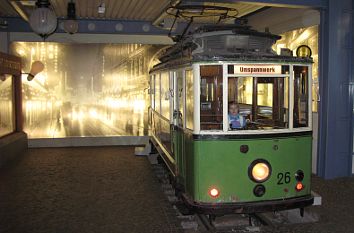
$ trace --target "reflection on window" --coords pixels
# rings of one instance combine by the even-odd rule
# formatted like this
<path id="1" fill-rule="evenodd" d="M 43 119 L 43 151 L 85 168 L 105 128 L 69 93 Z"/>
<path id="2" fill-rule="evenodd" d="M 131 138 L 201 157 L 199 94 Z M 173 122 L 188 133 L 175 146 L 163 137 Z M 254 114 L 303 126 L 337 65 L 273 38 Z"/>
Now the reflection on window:
<path id="1" fill-rule="evenodd" d="M 261 129 L 277 129 L 288 128 L 289 115 L 288 108 L 288 78 L 277 78 L 273 77 L 269 78 L 255 77 L 228 77 L 228 95 L 229 122 L 231 130 L 240 129 L 246 129 L 250 130 Z M 237 122 L 232 123 L 235 119 Z"/>
<path id="2" fill-rule="evenodd" d="M 222 73 L 222 66 L 216 65 L 209 66 L 201 66 L 200 69 L 201 80 L 200 101 L 200 126 L 201 130 L 222 130 L 223 124 L 223 104 L 223 88 L 222 82 L 223 78 Z"/>
<path id="3" fill-rule="evenodd" d="M 169 77 L 169 73 L 167 72 L 165 72 L 161 74 L 161 116 L 162 114 L 165 118 L 170 119 L 170 96 Z"/>
<path id="4" fill-rule="evenodd" d="M 151 100 L 151 108 L 154 109 L 155 109 L 155 76 L 157 75 L 151 75 L 150 78 L 150 86 L 151 98 L 150 102 Z"/>
<path id="5" fill-rule="evenodd" d="M 157 74 L 155 77 L 155 111 L 159 113 L 160 113 L 160 91 L 161 93 L 160 85 L 160 74 Z"/>
<path id="6" fill-rule="evenodd" d="M 192 129 L 194 128 L 193 119 L 194 113 L 193 115 L 194 110 L 194 106 L 193 102 L 194 98 L 193 85 L 193 75 L 192 70 L 186 70 L 186 126 L 188 129 Z"/>
<path id="7" fill-rule="evenodd" d="M 308 109 L 309 111 L 308 102 L 308 67 L 302 66 L 294 66 L 294 102 L 293 123 L 294 127 L 307 127 L 308 125 Z"/>
<path id="8" fill-rule="evenodd" d="M 281 35 L 282 38 L 276 42 L 276 43 L 272 48 L 277 51 L 279 55 L 281 48 L 288 48 L 293 51 L 294 55 L 298 46 L 302 45 L 306 45 L 310 47 L 312 51 L 312 56 L 314 63 L 312 67 L 312 80 L 313 78 L 312 87 L 312 107 L 313 111 L 317 112 L 319 96 L 318 87 L 319 89 L 318 70 L 318 25 L 294 30 L 285 33 Z"/>
<path id="9" fill-rule="evenodd" d="M 14 109 L 13 104 L 14 106 L 13 92 L 12 77 L 10 76 L 4 75 L 5 80 L 4 81 L 0 80 L 0 137 L 1 137 L 8 134 L 13 132 L 14 130 Z"/>
<path id="10" fill-rule="evenodd" d="M 184 123 L 183 118 L 184 120 L 184 110 L 183 108 L 184 104 L 183 91 L 184 93 L 183 82 L 183 74 L 181 71 L 177 71 L 176 74 L 177 81 L 177 85 L 178 103 L 178 112 L 179 110 L 178 117 L 178 125 L 181 127 L 183 127 Z"/>

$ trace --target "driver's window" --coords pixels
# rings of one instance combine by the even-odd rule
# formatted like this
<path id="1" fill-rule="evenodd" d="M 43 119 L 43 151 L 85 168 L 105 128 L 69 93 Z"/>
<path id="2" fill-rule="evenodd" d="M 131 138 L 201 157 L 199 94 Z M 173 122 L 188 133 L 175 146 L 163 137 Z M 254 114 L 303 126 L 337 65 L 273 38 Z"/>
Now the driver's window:
<path id="1" fill-rule="evenodd" d="M 252 114 L 251 116 L 252 111 L 253 83 L 253 77 L 229 77 L 228 80 L 228 120 L 229 130 L 242 129 L 246 129 L 246 123 L 251 121 Z"/>

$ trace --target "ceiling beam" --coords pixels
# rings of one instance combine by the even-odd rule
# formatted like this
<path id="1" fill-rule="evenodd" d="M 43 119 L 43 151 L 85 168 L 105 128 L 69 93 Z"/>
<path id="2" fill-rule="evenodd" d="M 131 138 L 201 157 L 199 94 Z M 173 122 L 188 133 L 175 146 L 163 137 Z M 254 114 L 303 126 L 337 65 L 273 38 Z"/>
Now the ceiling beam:
<path id="1" fill-rule="evenodd" d="M 29 20 L 29 16 L 22 4 L 18 1 L 12 0 L 7 0 L 7 1 L 12 7 L 19 15 L 22 19 L 28 22 Z"/>
<path id="2" fill-rule="evenodd" d="M 260 5 L 265 6 L 278 7 L 299 8 L 328 8 L 328 0 L 276 0 L 219 0 L 216 2 L 221 3 L 244 3 Z M 194 0 L 192 1 L 183 1 L 184 4 L 208 3 L 212 3 L 214 1 L 210 0 L 211 1 L 205 0 Z"/>
<path id="3" fill-rule="evenodd" d="M 78 19 L 79 27 L 78 33 L 101 34 L 143 35 L 167 35 L 169 31 L 153 25 L 150 21 L 143 21 L 121 20 L 86 20 Z M 0 28 L 0 31 L 15 32 L 32 32 L 31 28 L 27 22 L 20 18 L 4 17 L 0 19 L 6 20 L 8 24 L 8 28 Z M 62 26 L 64 19 L 59 19 L 58 23 L 58 27 L 54 33 L 65 33 Z M 181 33 L 186 25 L 185 23 L 180 23 L 176 30 L 173 34 Z"/>

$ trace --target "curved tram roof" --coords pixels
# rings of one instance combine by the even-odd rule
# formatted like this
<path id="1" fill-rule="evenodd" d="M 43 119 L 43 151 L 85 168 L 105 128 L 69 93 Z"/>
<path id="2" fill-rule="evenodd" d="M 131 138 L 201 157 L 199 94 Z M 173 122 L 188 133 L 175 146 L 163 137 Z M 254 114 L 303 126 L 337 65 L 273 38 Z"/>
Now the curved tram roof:
<path id="1" fill-rule="evenodd" d="M 296 63 L 312 63 L 312 58 L 303 58 L 291 56 L 277 55 L 271 48 L 276 41 L 282 37 L 265 32 L 260 32 L 250 29 L 250 27 L 234 25 L 221 26 L 209 25 L 197 29 L 193 32 L 162 53 L 159 58 L 161 62 L 153 67 L 152 72 L 162 69 L 168 69 L 198 62 L 215 62 L 219 61 L 232 62 L 257 62 Z"/>

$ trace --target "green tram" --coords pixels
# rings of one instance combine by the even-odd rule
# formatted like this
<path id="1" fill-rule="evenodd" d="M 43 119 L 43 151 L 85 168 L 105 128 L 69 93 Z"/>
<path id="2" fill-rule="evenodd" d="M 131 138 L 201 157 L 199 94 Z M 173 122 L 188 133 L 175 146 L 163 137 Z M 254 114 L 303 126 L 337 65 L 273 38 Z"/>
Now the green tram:
<path id="1" fill-rule="evenodd" d="M 160 63 L 154 66 L 150 72 L 150 91 L 151 105 L 149 113 L 149 122 L 151 130 L 151 141 L 172 174 L 174 186 L 179 197 L 195 212 L 208 214 L 251 213 L 299 208 L 303 214 L 303 207 L 313 204 L 311 189 L 312 116 L 311 103 L 311 72 L 312 60 L 310 56 L 302 57 L 290 54 L 278 55 L 272 50 L 272 45 L 280 36 L 255 31 L 247 27 L 235 26 L 218 27 L 214 26 L 204 26 L 187 36 L 175 45 L 165 51 L 160 58 Z M 247 123 L 241 127 L 232 128 L 229 121 L 228 110 L 230 103 L 238 105 L 240 117 Z"/>

